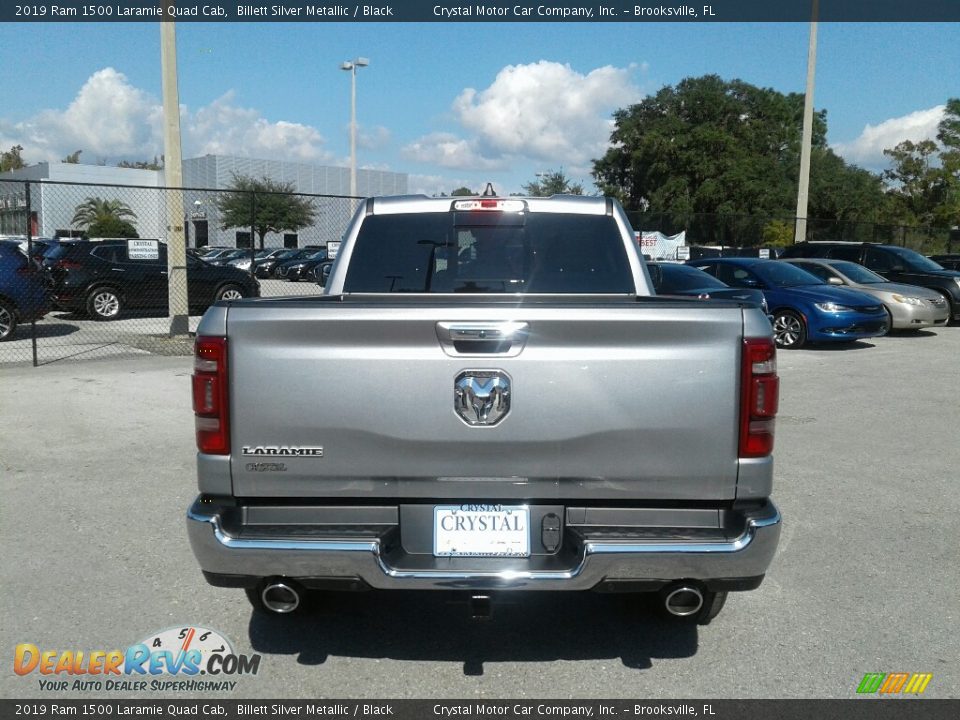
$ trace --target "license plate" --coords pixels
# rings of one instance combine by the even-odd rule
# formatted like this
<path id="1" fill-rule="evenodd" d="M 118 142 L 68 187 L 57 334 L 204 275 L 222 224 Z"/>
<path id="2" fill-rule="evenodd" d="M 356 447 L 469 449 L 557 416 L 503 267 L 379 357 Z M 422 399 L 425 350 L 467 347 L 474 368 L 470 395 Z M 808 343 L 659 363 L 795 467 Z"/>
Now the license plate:
<path id="1" fill-rule="evenodd" d="M 436 506 L 434 510 L 434 555 L 451 557 L 462 556 L 487 557 L 528 557 L 530 553 L 529 528 L 529 508 L 525 506 L 507 506 L 492 504 L 465 504 L 446 506 Z"/>

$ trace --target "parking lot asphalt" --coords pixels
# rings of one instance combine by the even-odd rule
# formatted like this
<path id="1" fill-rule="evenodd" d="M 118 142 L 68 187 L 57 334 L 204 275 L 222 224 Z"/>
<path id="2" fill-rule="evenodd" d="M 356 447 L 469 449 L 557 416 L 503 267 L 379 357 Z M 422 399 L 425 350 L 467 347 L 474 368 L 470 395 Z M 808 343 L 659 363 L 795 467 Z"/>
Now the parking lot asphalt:
<path id="1" fill-rule="evenodd" d="M 5 698 L 70 697 L 193 697 L 198 693 L 40 691 L 37 673 L 19 678 L 10 669 L 16 643 L 32 643 L 43 649 L 99 651 L 124 648 L 164 628 L 194 625 L 219 630 L 242 652 L 263 656 L 257 676 L 238 677 L 236 689 L 204 697 L 507 698 L 521 697 L 602 698 L 851 697 L 866 672 L 930 672 L 926 697 L 960 697 L 960 561 L 959 442 L 960 327 L 885 338 L 845 346 L 779 353 L 782 392 L 777 431 L 775 498 L 786 518 L 780 548 L 765 582 L 758 591 L 731 595 L 724 612 L 707 628 L 660 619 L 634 597 L 583 594 L 509 595 L 486 623 L 468 620 L 466 607 L 441 593 L 348 595 L 314 606 L 304 617 L 263 617 L 252 612 L 241 591 L 211 588 L 203 581 L 186 540 L 184 510 L 196 494 L 189 358 L 144 356 L 2 368 L 0 459 L 4 479 L 0 510 L 0 659 L 0 691 Z"/>

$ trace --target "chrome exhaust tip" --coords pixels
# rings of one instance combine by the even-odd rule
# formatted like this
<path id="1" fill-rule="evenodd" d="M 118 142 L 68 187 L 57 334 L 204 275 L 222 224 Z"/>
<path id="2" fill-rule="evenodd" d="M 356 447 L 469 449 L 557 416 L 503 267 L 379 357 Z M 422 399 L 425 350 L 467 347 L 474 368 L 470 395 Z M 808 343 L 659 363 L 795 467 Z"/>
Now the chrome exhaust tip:
<path id="1" fill-rule="evenodd" d="M 270 581 L 264 587 L 261 593 L 261 599 L 265 608 L 277 614 L 285 614 L 293 612 L 299 607 L 301 600 L 301 593 L 291 582 L 277 581 Z"/>
<path id="2" fill-rule="evenodd" d="M 669 614 L 679 617 L 688 617 L 694 615 L 702 608 L 704 600 L 701 590 L 691 586 L 681 584 L 669 588 L 664 595 L 664 607 Z"/>

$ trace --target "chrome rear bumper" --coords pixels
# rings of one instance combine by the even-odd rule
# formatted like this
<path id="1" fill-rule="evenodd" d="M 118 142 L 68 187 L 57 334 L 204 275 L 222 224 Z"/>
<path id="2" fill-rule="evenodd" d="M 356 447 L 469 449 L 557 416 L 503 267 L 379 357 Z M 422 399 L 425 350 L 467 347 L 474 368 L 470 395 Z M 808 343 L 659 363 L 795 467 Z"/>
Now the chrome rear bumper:
<path id="1" fill-rule="evenodd" d="M 606 584 L 693 579 L 707 583 L 712 580 L 763 577 L 775 553 L 781 528 L 781 514 L 771 501 L 744 515 L 743 532 L 734 538 L 707 541 L 697 540 L 646 541 L 585 539 L 565 558 L 540 558 L 539 564 L 525 558 L 431 558 L 406 563 L 404 554 L 388 548 L 381 537 L 350 539 L 315 539 L 307 537 L 242 537 L 226 532 L 219 508 L 198 498 L 187 514 L 188 533 L 192 549 L 203 571 L 212 576 L 354 579 L 378 589 L 585 590 L 601 589 Z"/>

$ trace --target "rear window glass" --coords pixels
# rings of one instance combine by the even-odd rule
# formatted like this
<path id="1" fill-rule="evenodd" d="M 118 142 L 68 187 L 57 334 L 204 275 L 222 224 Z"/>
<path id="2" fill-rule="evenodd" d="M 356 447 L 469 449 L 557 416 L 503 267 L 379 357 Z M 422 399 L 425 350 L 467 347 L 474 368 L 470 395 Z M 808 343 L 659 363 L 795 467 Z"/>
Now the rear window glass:
<path id="1" fill-rule="evenodd" d="M 857 245 L 839 245 L 831 248 L 827 254 L 828 258 L 843 260 L 858 263 L 860 258 L 861 246 Z"/>
<path id="2" fill-rule="evenodd" d="M 126 252 L 124 247 L 113 245 L 94 247 L 91 254 L 109 263 L 116 263 L 126 259 Z"/>
<path id="3" fill-rule="evenodd" d="M 416 292 L 421 293 L 583 293 L 628 294 L 636 291 L 623 242 L 614 218 L 606 216 L 535 213 L 479 213 L 418 213 L 367 217 L 363 222 L 350 261 L 344 291 L 358 293 Z"/>
<path id="4" fill-rule="evenodd" d="M 44 259 L 58 260 L 66 255 L 70 246 L 65 244 L 60 244 L 52 247 L 44 253 Z"/>
<path id="5" fill-rule="evenodd" d="M 657 291 L 666 294 L 695 290 L 717 288 L 715 289 L 726 288 L 725 284 L 703 271 L 689 266 L 664 264 L 660 265 L 662 272 L 662 279 Z"/>

